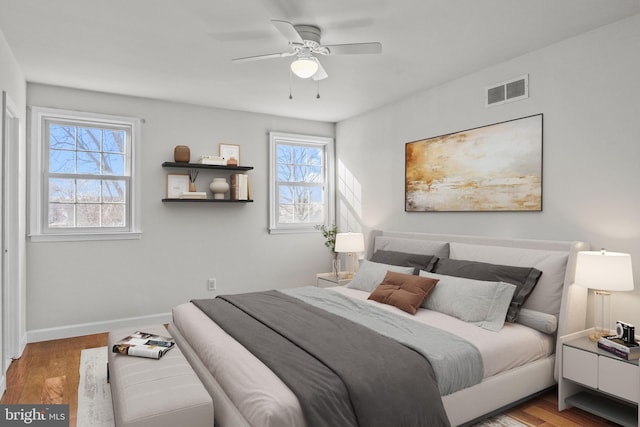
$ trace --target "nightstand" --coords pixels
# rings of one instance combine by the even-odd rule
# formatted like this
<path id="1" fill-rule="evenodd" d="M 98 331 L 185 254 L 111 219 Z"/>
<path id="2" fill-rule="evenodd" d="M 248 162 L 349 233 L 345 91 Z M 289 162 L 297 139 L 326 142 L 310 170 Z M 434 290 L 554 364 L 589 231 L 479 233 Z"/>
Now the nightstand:
<path id="1" fill-rule="evenodd" d="M 640 368 L 638 360 L 625 360 L 597 347 L 597 343 L 590 340 L 588 335 L 594 331 L 591 329 L 560 337 L 560 353 L 557 361 L 559 365 L 558 378 L 558 409 L 561 411 L 573 406 L 594 414 L 611 421 L 626 426 L 638 426 L 639 412 L 638 403 L 640 399 Z"/>
<path id="2" fill-rule="evenodd" d="M 333 273 L 319 273 L 315 275 L 317 280 L 316 283 L 316 287 L 327 287 L 340 286 L 345 285 L 351 281 L 351 279 L 346 279 L 341 275 L 337 275 Z"/>

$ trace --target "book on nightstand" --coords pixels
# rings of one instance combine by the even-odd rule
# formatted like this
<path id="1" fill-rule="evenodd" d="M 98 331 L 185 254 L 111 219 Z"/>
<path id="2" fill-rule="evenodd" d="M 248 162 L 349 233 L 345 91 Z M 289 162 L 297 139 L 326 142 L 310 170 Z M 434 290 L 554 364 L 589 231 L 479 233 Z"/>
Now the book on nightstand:
<path id="1" fill-rule="evenodd" d="M 637 343 L 628 343 L 622 340 L 615 335 L 611 336 L 604 336 L 599 338 L 598 343 L 598 347 L 615 355 L 621 358 L 629 360 L 640 359 L 640 345 Z"/>
<path id="2" fill-rule="evenodd" d="M 113 346 L 112 351 L 115 353 L 132 356 L 160 359 L 165 354 L 175 345 L 175 341 L 172 337 L 161 336 L 140 331 L 137 331 L 119 341 Z"/>

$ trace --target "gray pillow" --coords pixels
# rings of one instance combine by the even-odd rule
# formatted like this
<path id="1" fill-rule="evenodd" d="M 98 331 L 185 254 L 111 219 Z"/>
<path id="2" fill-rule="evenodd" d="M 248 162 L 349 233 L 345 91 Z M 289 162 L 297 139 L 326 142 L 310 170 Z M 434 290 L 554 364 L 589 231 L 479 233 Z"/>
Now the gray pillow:
<path id="1" fill-rule="evenodd" d="M 557 251 L 480 245 L 451 242 L 450 247 L 450 259 L 476 260 L 475 261 L 523 267 L 532 267 L 544 272 L 523 305 L 524 308 L 552 314 L 559 318 L 560 308 L 563 292 L 568 256 L 568 251 Z"/>
<path id="2" fill-rule="evenodd" d="M 445 275 L 474 279 L 484 281 L 498 281 L 512 284 L 517 286 L 507 314 L 507 321 L 511 322 L 515 322 L 519 312 L 527 298 L 534 288 L 543 272 L 531 267 L 520 267 L 500 265 L 466 260 L 450 259 L 439 259 L 433 272 Z"/>
<path id="3" fill-rule="evenodd" d="M 448 276 L 422 271 L 418 275 L 439 280 L 437 285 L 422 304 L 425 308 L 447 314 L 491 331 L 499 331 L 503 326 L 516 286 L 502 282 L 483 281 L 458 277 Z"/>
<path id="4" fill-rule="evenodd" d="M 372 256 L 371 261 L 381 263 L 400 266 L 411 267 L 415 268 L 414 274 L 421 270 L 428 271 L 432 271 L 435 264 L 438 259 L 438 257 L 431 255 L 418 254 L 394 251 L 382 250 L 377 250 Z"/>
<path id="5" fill-rule="evenodd" d="M 397 272 L 407 274 L 413 274 L 415 268 L 411 267 L 404 267 L 372 262 L 367 260 L 362 260 L 358 270 L 351 281 L 345 287 L 355 289 L 371 292 L 383 281 L 388 271 Z"/>

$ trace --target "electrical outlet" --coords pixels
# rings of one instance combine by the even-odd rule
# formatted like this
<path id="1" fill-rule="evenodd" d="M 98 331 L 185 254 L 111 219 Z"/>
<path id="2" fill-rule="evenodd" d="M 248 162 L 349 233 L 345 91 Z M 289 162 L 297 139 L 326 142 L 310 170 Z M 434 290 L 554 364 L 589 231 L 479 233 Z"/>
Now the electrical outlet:
<path id="1" fill-rule="evenodd" d="M 207 288 L 209 291 L 213 291 L 217 289 L 216 279 L 215 278 L 211 278 L 207 280 Z"/>

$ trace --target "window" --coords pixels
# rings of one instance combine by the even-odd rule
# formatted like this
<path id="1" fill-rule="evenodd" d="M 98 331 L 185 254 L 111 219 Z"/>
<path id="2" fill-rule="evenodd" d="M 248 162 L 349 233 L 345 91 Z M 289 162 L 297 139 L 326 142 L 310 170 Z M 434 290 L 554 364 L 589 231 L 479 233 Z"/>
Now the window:
<path id="1" fill-rule="evenodd" d="M 321 224 L 329 225 L 332 221 L 334 192 L 333 187 L 333 138 L 277 133 L 271 132 L 270 137 L 270 233 L 277 233 L 313 231 L 315 226 Z"/>
<path id="2" fill-rule="evenodd" d="M 135 149 L 138 143 L 139 119 L 36 107 L 32 107 L 31 221 L 30 237 L 32 241 L 53 240 L 95 240 L 131 238 L 139 238 L 139 211 L 137 205 Z"/>

